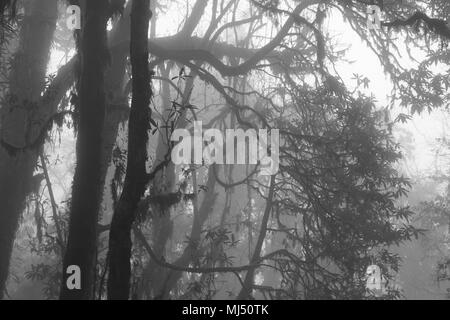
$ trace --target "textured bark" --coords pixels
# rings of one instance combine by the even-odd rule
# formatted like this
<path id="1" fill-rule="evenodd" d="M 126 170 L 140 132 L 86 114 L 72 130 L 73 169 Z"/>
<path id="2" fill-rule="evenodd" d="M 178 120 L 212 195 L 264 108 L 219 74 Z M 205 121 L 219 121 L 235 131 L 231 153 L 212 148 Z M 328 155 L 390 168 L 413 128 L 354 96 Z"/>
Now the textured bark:
<path id="1" fill-rule="evenodd" d="M 148 135 L 151 114 L 149 106 L 152 93 L 150 83 L 149 58 L 147 42 L 150 17 L 150 0 L 133 0 L 131 18 L 131 49 L 130 53 L 132 68 L 132 103 L 128 125 L 128 146 L 127 167 L 123 191 L 114 212 L 110 230 L 109 247 L 109 254 L 108 299 L 117 300 L 125 300 L 129 298 L 131 269 L 130 265 L 131 249 L 131 229 L 135 218 L 137 206 L 145 191 L 147 180 L 146 168 Z"/>
<path id="2" fill-rule="evenodd" d="M 1 143 L 0 148 L 0 298 L 2 297 L 6 284 L 14 239 L 20 216 L 24 208 L 25 202 L 29 189 L 28 184 L 32 177 L 41 144 L 37 145 L 32 149 L 13 152 L 10 148 L 23 148 L 35 137 L 34 133 L 37 127 L 42 127 L 39 122 L 41 109 L 38 102 L 45 85 L 45 77 L 53 35 L 56 27 L 57 13 L 57 1 L 53 0 L 25 1 L 25 14 L 22 27 L 19 35 L 20 39 L 18 50 L 14 56 L 10 78 L 10 86 L 9 91 L 11 99 L 8 99 L 9 105 L 3 106 L 0 110 L 1 121 L 0 128 Z"/>
<path id="3" fill-rule="evenodd" d="M 91 299 L 93 294 L 93 284 L 95 265 L 98 215 L 102 190 L 100 173 L 102 154 L 102 135 L 104 123 L 106 105 L 104 88 L 105 78 L 105 61 L 107 61 L 107 41 L 106 30 L 109 6 L 107 0 L 98 0 L 94 1 L 86 1 L 80 46 L 81 75 L 79 81 L 79 115 L 77 145 L 77 165 L 75 170 L 72 193 L 69 233 L 66 252 L 64 259 L 63 277 L 60 299 Z M 80 267 L 81 273 L 81 289 L 69 290 L 66 285 L 67 277 L 66 270 L 69 265 L 76 265 Z"/>

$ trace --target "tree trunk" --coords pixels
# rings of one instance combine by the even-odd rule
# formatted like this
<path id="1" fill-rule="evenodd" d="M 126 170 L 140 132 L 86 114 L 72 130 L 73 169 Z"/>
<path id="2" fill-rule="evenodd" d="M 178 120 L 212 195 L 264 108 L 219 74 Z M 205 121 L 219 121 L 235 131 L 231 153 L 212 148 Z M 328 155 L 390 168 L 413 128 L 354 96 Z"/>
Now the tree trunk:
<path id="1" fill-rule="evenodd" d="M 208 177 L 206 185 L 206 192 L 203 198 L 200 208 L 194 210 L 194 215 L 191 232 L 189 237 L 189 241 L 181 256 L 176 260 L 174 264 L 181 267 L 188 267 L 198 251 L 201 240 L 202 229 L 208 217 L 213 211 L 217 195 L 215 188 L 216 181 L 212 166 L 208 170 Z M 162 277 L 164 277 L 164 286 L 159 294 L 162 299 L 170 299 L 170 293 L 184 273 L 180 271 L 170 270 L 166 269 Z M 196 198 L 192 201 L 198 201 L 197 192 L 194 191 Z M 199 188 L 195 183 L 193 188 Z M 192 174 L 196 174 L 195 170 Z"/>
<path id="2" fill-rule="evenodd" d="M 173 228 L 173 222 L 171 218 L 171 213 L 172 207 L 162 211 L 160 205 L 156 204 L 151 207 L 152 217 L 152 240 L 154 252 L 159 256 L 165 256 L 166 245 L 172 234 Z M 159 295 L 164 280 L 160 275 L 166 270 L 159 266 L 152 260 L 150 260 L 144 270 L 144 284 L 147 297 L 155 297 Z M 158 172 L 152 183 L 152 195 L 156 196 L 174 192 L 176 179 L 175 174 L 175 168 L 173 163 L 169 163 L 163 172 Z M 163 161 L 169 150 L 169 143 L 166 137 L 170 135 L 170 128 L 161 128 L 158 139 L 155 160 L 153 164 L 153 169 Z M 165 80 L 162 84 L 161 96 L 164 109 L 163 116 L 165 120 L 172 109 L 172 104 L 170 96 L 170 86 Z M 161 66 L 161 76 L 164 78 L 170 78 L 170 63 L 167 67 Z"/>
<path id="3" fill-rule="evenodd" d="M 104 123 L 106 105 L 104 88 L 105 78 L 105 62 L 108 56 L 107 47 L 107 35 L 106 30 L 109 7 L 107 0 L 98 0 L 94 1 L 86 1 L 80 47 L 81 75 L 79 81 L 79 114 L 77 148 L 77 165 L 74 176 L 71 204 L 71 209 L 67 247 L 64 259 L 63 278 L 60 295 L 60 299 L 90 299 L 93 294 L 93 284 L 95 265 L 98 215 L 102 190 L 100 173 L 102 154 L 102 134 Z M 81 289 L 69 289 L 66 282 L 69 275 L 66 271 L 71 264 L 79 267 L 81 272 Z"/>
<path id="4" fill-rule="evenodd" d="M 250 264 L 256 264 L 261 256 L 261 251 L 266 237 L 269 219 L 272 211 L 272 203 L 274 194 L 275 182 L 275 176 L 271 176 L 268 194 L 265 211 L 261 223 L 260 232 L 253 254 Z M 239 300 L 244 300 L 251 298 L 254 283 L 254 279 L 256 268 L 252 268 L 247 271 L 243 284 L 243 286 L 237 298 Z"/>
<path id="5" fill-rule="evenodd" d="M 151 95 L 148 46 L 148 33 L 150 17 L 150 0 L 133 0 L 131 18 L 131 49 L 130 53 L 132 68 L 132 103 L 128 128 L 128 146 L 127 167 L 123 191 L 114 212 L 110 230 L 109 253 L 108 299 L 117 300 L 125 300 L 129 298 L 131 269 L 130 265 L 131 249 L 131 230 L 135 217 L 137 206 L 145 191 L 147 180 L 146 168 L 148 133 L 150 126 L 151 109 L 149 108 Z"/>
<path id="6" fill-rule="evenodd" d="M 30 0 L 25 2 L 25 13 L 20 34 L 19 48 L 14 57 L 11 69 L 8 105 L 0 109 L 1 122 L 0 129 L 1 142 L 0 147 L 0 299 L 2 298 L 6 285 L 11 255 L 16 231 L 29 189 L 28 184 L 32 177 L 41 144 L 31 148 L 25 148 L 33 137 L 33 132 L 36 124 L 32 122 L 39 118 L 38 102 L 45 85 L 45 79 L 50 50 L 57 19 L 57 0 Z M 22 150 L 13 152 L 15 148 Z"/>

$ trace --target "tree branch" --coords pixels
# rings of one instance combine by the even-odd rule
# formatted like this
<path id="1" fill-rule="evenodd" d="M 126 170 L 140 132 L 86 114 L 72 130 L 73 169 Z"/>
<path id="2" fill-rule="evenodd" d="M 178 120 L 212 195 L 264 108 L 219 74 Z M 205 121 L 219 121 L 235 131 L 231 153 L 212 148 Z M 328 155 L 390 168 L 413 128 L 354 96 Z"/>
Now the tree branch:
<path id="1" fill-rule="evenodd" d="M 450 39 L 450 29 L 448 26 L 446 21 L 440 19 L 432 18 L 428 16 L 424 13 L 418 11 L 408 19 L 398 19 L 391 22 L 385 22 L 381 25 L 388 27 L 400 28 L 398 27 L 417 26 L 420 22 L 424 22 L 427 27 L 433 32 L 439 36 L 445 39 Z"/>

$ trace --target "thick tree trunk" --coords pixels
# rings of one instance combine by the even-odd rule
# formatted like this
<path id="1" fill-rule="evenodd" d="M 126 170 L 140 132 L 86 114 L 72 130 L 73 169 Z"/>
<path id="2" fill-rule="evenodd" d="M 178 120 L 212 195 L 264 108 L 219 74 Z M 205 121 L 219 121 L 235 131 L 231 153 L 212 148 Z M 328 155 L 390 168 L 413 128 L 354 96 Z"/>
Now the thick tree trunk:
<path id="1" fill-rule="evenodd" d="M 128 148 L 127 167 L 123 191 L 114 212 L 110 230 L 109 255 L 108 299 L 120 299 L 125 300 L 129 298 L 130 286 L 130 276 L 131 270 L 130 266 L 131 248 L 131 230 L 135 217 L 137 206 L 145 191 L 147 180 L 146 168 L 148 133 L 151 113 L 150 104 L 151 94 L 148 46 L 148 33 L 150 17 L 150 0 L 133 0 L 131 18 L 131 47 L 132 81 L 132 103 L 128 128 Z"/>
<path id="2" fill-rule="evenodd" d="M 57 14 L 57 0 L 30 0 L 25 2 L 25 14 L 19 37 L 20 41 L 18 50 L 14 57 L 10 77 L 10 94 L 9 105 L 3 106 L 0 110 L 1 121 L 0 128 L 1 141 L 0 148 L 0 298 L 2 298 L 7 279 L 11 254 L 19 219 L 24 208 L 25 202 L 29 189 L 28 184 L 32 177 L 37 158 L 40 145 L 36 145 L 32 148 L 25 148 L 34 137 L 34 131 L 36 127 L 35 120 L 40 118 L 38 101 L 45 85 L 45 78 L 51 45 L 56 26 Z"/>
<path id="3" fill-rule="evenodd" d="M 77 147 L 77 165 L 74 177 L 72 195 L 68 242 L 64 259 L 63 277 L 60 299 L 91 299 L 93 292 L 93 284 L 95 265 L 98 215 L 102 190 L 100 173 L 102 156 L 102 134 L 104 123 L 106 105 L 104 87 L 105 79 L 105 63 L 107 59 L 107 40 L 106 29 L 108 17 L 108 0 L 97 0 L 95 1 L 86 1 L 80 48 L 81 75 L 79 85 L 79 117 Z M 81 289 L 69 289 L 66 282 L 69 275 L 66 271 L 71 264 L 79 267 L 81 271 Z"/>

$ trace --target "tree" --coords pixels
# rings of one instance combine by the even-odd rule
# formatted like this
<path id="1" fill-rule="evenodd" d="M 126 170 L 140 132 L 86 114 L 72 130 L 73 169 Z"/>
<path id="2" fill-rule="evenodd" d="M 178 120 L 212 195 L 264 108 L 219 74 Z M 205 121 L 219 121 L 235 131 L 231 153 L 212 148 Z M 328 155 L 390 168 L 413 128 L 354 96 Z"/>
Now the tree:
<path id="1" fill-rule="evenodd" d="M 408 78 L 402 67 L 386 52 L 395 42 L 383 33 L 366 34 L 366 2 L 340 0 L 327 3 L 320 1 L 198 1 L 186 3 L 187 15 L 170 36 L 161 36 L 157 29 L 165 9 L 158 1 L 129 1 L 132 13 L 130 30 L 127 14 L 112 22 L 112 30 L 107 43 L 107 22 L 116 6 L 123 6 L 124 1 L 71 1 L 83 8 L 83 29 L 77 33 L 78 55 L 58 72 L 58 80 L 66 73 L 79 75 L 78 84 L 71 100 L 75 107 L 70 113 L 77 128 L 77 163 L 70 202 L 70 220 L 61 287 L 61 299 L 82 299 L 101 298 L 106 278 L 109 299 L 148 298 L 163 299 L 193 297 L 210 299 L 214 297 L 308 299 L 331 298 L 368 298 L 364 287 L 365 267 L 377 262 L 387 277 L 394 275 L 400 260 L 389 250 L 392 244 L 408 240 L 419 233 L 407 223 L 410 209 L 399 207 L 396 200 L 405 193 L 410 183 L 393 169 L 400 156 L 391 135 L 392 123 L 383 119 L 384 113 L 376 110 L 376 103 L 357 90 L 350 93 L 333 68 L 343 57 L 328 37 L 323 21 L 332 12 L 342 11 L 350 24 L 380 57 L 380 61 L 399 87 Z M 171 135 L 175 128 L 192 129 L 192 122 L 200 118 L 208 128 L 281 129 L 280 171 L 270 178 L 258 177 L 260 165 L 198 165 L 179 168 L 170 163 Z M 68 290 L 66 269 L 72 265 L 81 266 L 82 291 Z M 127 118 L 128 130 L 118 130 L 120 122 Z M 112 158 L 114 169 L 112 181 L 107 174 Z M 127 62 L 129 34 L 131 38 L 130 67 Z M 148 39 L 150 5 L 154 14 Z M 153 163 L 150 173 L 145 170 L 147 160 Z M 55 113 L 55 108 L 44 116 L 49 120 Z M 149 104 L 153 96 L 154 113 L 150 113 Z M 109 247 L 104 241 L 109 229 Z M 114 213 L 109 225 L 110 207 Z M 100 212 L 105 225 L 99 225 Z M 149 70 L 155 70 L 152 82 Z M 5 124 L 14 127 L 10 118 Z M 159 136 L 148 135 L 150 129 Z M 103 61 L 111 61 L 110 69 Z M 395 289 L 388 297 L 396 297 Z"/>
<path id="2" fill-rule="evenodd" d="M 128 299 L 129 295 L 131 245 L 131 230 L 136 214 L 138 204 L 145 191 L 148 180 L 148 176 L 146 172 L 148 133 L 150 129 L 151 113 L 149 106 L 152 95 L 150 79 L 149 60 L 147 39 L 151 11 L 150 10 L 150 0 L 139 1 L 133 0 L 131 15 L 131 47 L 130 54 L 132 69 L 132 101 L 128 129 L 128 146 L 127 167 L 123 191 L 115 208 L 111 224 L 109 241 L 108 266 L 109 271 L 108 284 L 108 299 Z"/>
<path id="3" fill-rule="evenodd" d="M 46 0 L 41 2 L 31 1 L 25 1 L 25 13 L 20 32 L 19 48 L 14 56 L 9 77 L 9 93 L 7 97 L 3 97 L 5 106 L 1 110 L 2 120 L 0 142 L 0 236 L 0 297 L 3 296 L 7 277 L 11 252 L 19 219 L 25 204 L 25 200 L 29 192 L 29 186 L 40 149 L 43 142 L 40 138 L 40 131 L 49 108 L 57 108 L 53 101 L 40 99 L 45 86 L 46 69 L 57 18 L 57 0 Z M 2 2 L 2 9 L 5 8 Z"/>
<path id="4" fill-rule="evenodd" d="M 329 97 L 330 101 L 324 104 L 328 106 L 332 102 L 337 102 L 343 110 L 350 110 L 348 111 L 349 117 L 345 116 L 342 121 L 354 129 L 358 129 L 359 124 L 369 122 L 374 123 L 371 135 L 376 142 L 378 138 L 381 144 L 387 143 L 386 150 L 380 150 L 380 153 L 386 152 L 390 157 L 388 163 L 394 163 L 398 156 L 391 154 L 395 152 L 389 148 L 389 134 L 385 135 L 382 130 L 377 128 L 382 127 L 382 123 L 378 119 L 379 115 L 371 115 L 371 108 L 367 108 L 367 106 L 363 99 L 350 103 L 345 99 L 349 99 L 348 95 L 338 82 L 325 71 L 323 62 L 325 51 L 323 43 L 324 40 L 317 27 L 313 26 L 303 19 L 296 15 L 313 3 L 306 2 L 299 5 L 294 11 L 294 15 L 288 13 L 275 7 L 262 6 L 261 11 L 268 13 L 273 12 L 279 14 L 285 14 L 289 17 L 280 29 L 282 29 L 275 37 L 259 50 L 252 51 L 248 51 L 243 47 L 233 51 L 235 59 L 247 59 L 235 66 L 230 66 L 226 65 L 205 49 L 200 48 L 191 49 L 171 44 L 168 40 L 162 42 L 163 46 L 159 46 L 157 40 L 151 42 L 150 47 L 151 52 L 162 59 L 174 60 L 190 68 L 198 75 L 200 79 L 208 83 L 221 94 L 229 105 L 230 111 L 235 115 L 238 120 L 239 124 L 245 127 L 253 127 L 248 123 L 257 123 L 260 125 L 267 125 L 274 120 L 266 118 L 270 111 L 264 110 L 266 116 L 262 116 L 254 108 L 247 106 L 243 106 L 227 93 L 220 81 L 216 77 L 215 72 L 224 76 L 235 76 L 247 74 L 251 71 L 257 70 L 258 63 L 267 60 L 270 62 L 268 69 L 272 72 L 279 72 L 285 81 L 280 85 L 291 90 L 287 96 L 294 100 L 293 104 L 283 105 L 283 110 L 293 108 L 293 110 L 299 109 L 303 111 L 303 100 L 296 100 L 297 97 L 303 97 L 305 93 L 294 89 L 299 86 L 298 74 L 295 73 L 297 65 L 293 66 L 295 60 L 289 60 L 289 58 L 281 54 L 276 58 L 271 59 L 271 55 L 289 31 L 295 25 L 304 25 L 305 29 L 309 29 L 309 35 L 316 40 L 315 46 L 317 61 L 306 60 L 305 64 L 313 65 L 320 70 L 316 72 L 323 77 L 327 94 L 332 95 L 345 96 L 340 100 L 335 100 Z M 306 268 L 306 273 L 317 274 L 314 269 L 322 267 L 322 263 L 330 260 L 339 265 L 336 269 L 323 271 L 327 280 L 326 284 L 321 283 L 321 279 L 313 278 L 311 287 L 307 287 L 306 284 L 301 285 L 297 284 L 288 289 L 278 290 L 278 292 L 282 292 L 291 298 L 297 298 L 310 292 L 306 297 L 328 297 L 332 296 L 341 297 L 364 297 L 365 292 L 362 280 L 365 271 L 364 268 L 371 259 L 378 259 L 380 264 L 384 264 L 386 273 L 389 268 L 395 269 L 398 265 L 398 261 L 385 250 L 381 250 L 378 256 L 374 253 L 366 249 L 371 230 L 371 226 L 383 229 L 383 236 L 371 239 L 371 247 L 387 247 L 389 244 L 409 239 L 412 236 L 417 235 L 417 231 L 407 225 L 403 228 L 397 228 L 389 225 L 388 221 L 396 216 L 399 220 L 405 218 L 410 214 L 408 209 L 403 209 L 392 206 L 393 202 L 393 198 L 387 194 L 381 194 L 377 195 L 377 190 L 365 190 L 362 192 L 374 193 L 374 198 L 380 197 L 384 199 L 379 202 L 386 202 L 391 204 L 391 207 L 386 211 L 384 216 L 380 219 L 373 217 L 374 220 L 362 220 L 358 227 L 364 227 L 362 233 L 367 232 L 368 234 L 364 234 L 365 239 L 353 246 L 362 246 L 355 255 L 349 254 L 345 261 L 340 260 L 336 258 L 336 251 L 341 250 L 346 247 L 348 239 L 342 237 L 341 233 L 336 234 L 335 228 L 341 228 L 341 224 L 348 224 L 345 219 L 342 221 L 337 217 L 333 220 L 324 222 L 328 225 L 331 235 L 323 236 L 317 242 L 317 247 L 314 251 L 322 252 L 323 246 L 327 247 L 329 237 L 337 242 L 329 256 L 324 257 L 323 261 L 318 262 L 314 260 L 305 263 L 311 265 L 310 268 Z M 309 134 L 302 132 L 298 134 L 294 133 L 296 128 L 304 126 L 308 128 L 313 128 L 318 125 L 321 126 L 319 118 L 322 117 L 330 121 L 330 128 L 324 129 L 334 131 L 333 125 L 339 126 L 343 114 L 348 115 L 345 111 L 341 114 L 338 112 L 334 115 L 322 110 L 317 117 L 305 118 L 306 124 L 289 125 L 285 132 L 285 136 L 291 139 L 292 143 L 292 148 L 297 148 L 303 142 L 297 140 L 298 136 L 303 137 L 310 143 L 314 143 L 322 144 L 320 134 L 314 131 Z M 256 246 L 251 263 L 251 267 L 239 269 L 242 271 L 249 270 L 256 270 L 256 266 L 261 260 L 260 253 L 263 241 L 266 241 L 266 231 L 270 213 L 273 208 L 270 204 L 265 211 L 264 218 L 260 227 L 260 237 Z M 302 262 L 295 258 L 298 252 L 293 253 L 288 251 L 281 250 L 278 254 L 281 258 L 273 259 L 275 262 L 288 260 L 288 267 L 296 269 L 294 273 L 300 278 L 302 277 L 302 272 L 297 265 Z M 241 297 L 248 297 L 254 284 L 254 271 L 247 273 Z M 395 194 L 399 195 L 404 193 L 408 183 L 405 179 L 398 177 L 395 186 L 399 188 Z M 324 156 L 325 166 L 331 168 L 323 170 L 335 170 L 330 159 L 326 155 L 322 155 L 320 148 L 316 149 L 314 149 L 314 155 L 320 157 Z M 204 61 L 212 67 L 214 71 L 210 72 L 199 66 L 189 61 Z M 386 179 L 385 184 L 389 184 L 391 177 L 381 169 L 378 171 L 374 169 L 380 176 L 375 179 Z M 338 209 L 340 203 L 333 201 L 327 204 L 329 207 L 328 211 L 332 212 Z M 291 169 L 293 172 L 286 173 L 289 177 L 286 182 L 289 186 L 289 179 L 296 179 L 294 174 L 298 167 L 294 165 Z M 181 266 L 175 263 L 170 266 L 175 270 L 180 271 L 180 270 L 191 271 L 191 268 Z M 348 192 L 350 197 L 349 204 L 350 208 L 355 205 L 352 201 L 357 201 L 352 198 L 352 193 L 356 190 L 349 186 Z M 367 112 L 372 118 L 356 120 L 349 116 L 356 114 L 356 118 Z M 315 229 L 313 225 L 306 225 L 304 228 L 306 233 L 321 232 Z M 353 238 L 358 231 L 357 228 L 350 228 L 349 238 Z M 306 74 L 312 69 L 307 69 L 299 63 L 300 75 L 304 72 Z M 313 206 L 311 214 L 320 214 L 320 206 Z M 297 159 L 309 158 L 307 151 L 306 154 L 300 153 L 295 155 Z M 318 91 L 311 100 L 315 102 L 324 92 Z M 201 40 L 192 38 L 190 43 L 198 43 L 197 46 L 201 45 Z M 295 193 L 292 197 L 297 200 L 302 198 L 301 193 Z M 190 18 L 197 17 L 201 16 L 198 11 L 194 11 Z M 368 201 L 376 208 L 379 204 L 373 199 Z M 286 275 L 291 273 L 292 269 L 283 274 L 282 280 L 287 281 Z M 341 173 L 336 181 L 341 181 L 345 180 Z M 285 240 L 294 238 L 291 234 L 286 234 Z M 383 163 L 374 162 L 373 165 L 383 167 Z M 315 195 L 311 195 L 310 201 L 314 203 Z M 255 116 L 244 115 L 244 110 Z M 201 272 L 205 269 L 200 267 L 194 269 Z M 352 149 L 350 150 L 345 149 L 349 154 L 356 151 Z M 326 286 L 335 286 L 340 289 L 331 289 Z M 289 199 L 289 196 L 280 196 L 281 199 Z M 230 26 L 238 25 L 240 23 L 233 22 Z M 307 188 L 315 189 L 314 185 L 307 186 Z M 351 156 L 349 156 L 350 160 L 344 157 L 344 161 L 351 161 Z M 166 288 L 162 291 L 167 294 L 169 289 Z M 300 110 L 298 118 L 303 119 Z M 157 243 L 157 247 L 164 247 L 165 241 L 162 246 Z M 310 91 L 315 92 L 313 88 L 308 87 Z M 375 209 L 370 214 L 375 215 L 376 211 Z M 156 264 L 163 265 L 167 267 L 167 264 L 161 263 Z M 311 111 L 307 107 L 306 114 Z M 356 212 L 361 214 L 359 207 Z M 258 183 L 256 179 L 252 179 L 253 182 Z M 298 279 L 291 279 L 295 283 Z M 309 60 L 313 54 L 310 54 L 308 57 Z M 357 123 L 352 127 L 353 121 Z M 332 183 L 330 180 L 324 184 Z M 288 201 L 287 208 L 291 206 Z M 291 79 L 296 76 L 296 81 Z M 235 270 L 230 267 L 230 272 Z M 213 272 L 208 268 L 208 273 Z M 170 45 L 176 47 L 171 49 Z M 246 179 L 243 181 L 247 182 L 250 180 Z M 147 247 L 149 253 L 151 248 Z M 211 25 L 215 25 L 213 20 Z M 295 70 L 292 74 L 290 70 Z M 343 163 L 343 168 L 347 165 Z M 396 173 L 391 173 L 394 177 Z M 352 142 L 347 141 L 343 144 Z M 345 287 L 346 291 L 341 290 Z M 191 18 L 186 21 L 192 21 Z M 151 255 L 154 261 L 154 255 Z M 306 69 L 302 71 L 302 67 Z M 309 150 L 308 146 L 305 150 Z M 224 184 L 227 189 L 227 184 Z M 362 257 L 358 256 L 359 253 Z"/>
<path id="5" fill-rule="evenodd" d="M 80 75 L 78 87 L 78 93 L 79 103 L 78 107 L 77 150 L 77 164 L 74 176 L 71 203 L 69 233 L 63 267 L 60 299 L 92 299 L 96 252 L 98 215 L 102 192 L 101 177 L 100 177 L 102 153 L 102 131 L 104 124 L 106 106 L 105 89 L 105 69 L 108 58 L 107 35 L 106 27 L 109 16 L 109 2 L 105 0 L 98 1 L 87 1 L 83 13 L 84 21 L 80 37 L 79 52 Z M 68 275 L 67 268 L 72 265 L 77 265 L 81 271 L 81 290 L 69 290 L 66 284 Z"/>

